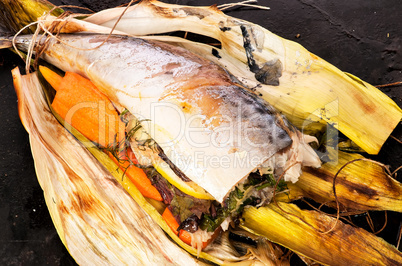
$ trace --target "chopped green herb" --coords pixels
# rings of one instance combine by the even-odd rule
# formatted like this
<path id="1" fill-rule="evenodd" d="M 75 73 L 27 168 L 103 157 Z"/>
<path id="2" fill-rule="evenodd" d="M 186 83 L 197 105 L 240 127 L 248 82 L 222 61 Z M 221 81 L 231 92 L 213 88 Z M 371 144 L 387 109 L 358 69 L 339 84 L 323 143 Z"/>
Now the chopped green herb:
<path id="1" fill-rule="evenodd" d="M 217 206 L 216 214 L 214 218 L 209 214 L 204 213 L 199 224 L 200 228 L 209 232 L 214 231 L 226 218 L 230 216 L 233 218 L 238 217 L 243 211 L 245 207 L 249 205 L 256 206 L 261 203 L 261 199 L 255 196 L 255 194 L 251 195 L 254 190 L 260 191 L 267 188 L 274 188 L 277 182 L 272 174 L 266 174 L 262 176 L 256 173 L 252 173 L 243 184 L 236 186 L 234 190 L 230 192 L 228 197 L 225 200 L 223 206 Z M 277 191 L 281 191 L 286 189 L 286 182 L 280 180 L 277 186 Z"/>

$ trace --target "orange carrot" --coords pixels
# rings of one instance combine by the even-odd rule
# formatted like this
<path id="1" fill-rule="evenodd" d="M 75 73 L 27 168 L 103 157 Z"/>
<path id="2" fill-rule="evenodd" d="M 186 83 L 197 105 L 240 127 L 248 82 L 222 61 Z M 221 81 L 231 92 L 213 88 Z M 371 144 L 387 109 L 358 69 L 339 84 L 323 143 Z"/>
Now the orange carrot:
<path id="1" fill-rule="evenodd" d="M 162 216 L 168 225 L 175 234 L 178 235 L 178 233 L 177 229 L 179 226 L 179 225 L 175 218 L 171 212 L 168 208 L 166 208 L 163 213 Z M 190 242 L 191 244 L 191 241 Z"/>
<path id="2" fill-rule="evenodd" d="M 56 91 L 56 95 L 52 104 L 53 109 L 67 122 L 90 140 L 97 143 L 102 147 L 108 147 L 116 145 L 124 140 L 125 136 L 125 125 L 120 119 L 119 115 L 108 98 L 98 90 L 94 84 L 89 80 L 75 73 L 67 72 L 63 78 L 46 67 L 40 66 L 40 71 L 44 77 Z M 162 197 L 158 191 L 147 177 L 143 170 L 130 164 L 125 152 L 120 152 L 118 161 L 109 151 L 108 155 L 121 168 L 144 196 L 160 201 L 162 201 Z M 135 161 L 135 156 L 129 148 L 127 151 L 132 161 Z"/>
<path id="3" fill-rule="evenodd" d="M 181 240 L 189 245 L 191 245 L 191 233 L 185 230 L 180 230 L 179 233 L 179 237 Z M 208 241 L 202 243 L 202 245 L 201 249 L 205 249 L 218 235 L 221 227 L 218 227 L 218 229 L 216 229 L 214 233 L 211 237 L 211 238 L 207 240 Z"/>
<path id="4" fill-rule="evenodd" d="M 52 86 L 57 92 L 52 105 L 53 109 L 69 124 L 80 131 L 85 136 L 92 141 L 97 143 L 102 147 L 106 147 L 124 139 L 125 135 L 125 125 L 120 120 L 119 115 L 107 97 L 98 91 L 95 85 L 87 79 L 75 73 L 70 72 L 66 72 L 65 76 L 61 78 L 58 74 L 45 67 L 40 67 L 40 70 L 44 77 Z"/>
<path id="5" fill-rule="evenodd" d="M 152 184 L 150 180 L 142 169 L 130 164 L 130 161 L 136 163 L 135 157 L 130 147 L 128 147 L 119 153 L 119 159 L 115 159 L 117 158 L 109 152 L 108 155 L 115 163 L 119 165 L 121 169 L 125 172 L 125 174 L 134 184 L 140 191 L 143 196 L 154 199 L 158 201 L 162 201 L 163 200 L 159 192 Z"/>
<path id="6" fill-rule="evenodd" d="M 175 234 L 178 235 L 181 240 L 185 243 L 189 245 L 191 245 L 191 233 L 185 230 L 176 231 L 178 230 L 179 225 L 175 218 L 171 212 L 168 208 L 166 208 L 162 215 L 162 216 L 168 225 Z M 211 238 L 207 241 L 202 243 L 202 247 L 201 248 L 203 249 L 216 238 L 220 231 L 220 227 L 217 228 Z"/>

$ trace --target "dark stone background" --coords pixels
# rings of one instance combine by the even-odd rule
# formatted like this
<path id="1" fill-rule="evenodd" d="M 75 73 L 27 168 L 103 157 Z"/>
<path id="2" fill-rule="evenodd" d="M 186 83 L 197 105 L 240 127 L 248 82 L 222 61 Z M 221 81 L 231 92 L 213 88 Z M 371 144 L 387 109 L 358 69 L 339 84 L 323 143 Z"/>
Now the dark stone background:
<path id="1" fill-rule="evenodd" d="M 374 85 L 402 81 L 402 29 L 401 25 L 402 9 L 400 0 L 340 0 L 336 1 L 310 0 L 260 0 L 258 4 L 271 7 L 269 11 L 245 7 L 232 9 L 227 13 L 232 16 L 248 20 L 261 25 L 282 37 L 298 42 L 314 53 L 343 70 L 351 73 Z M 74 261 L 63 246 L 54 228 L 43 198 L 43 193 L 36 179 L 29 144 L 29 138 L 18 117 L 16 96 L 14 92 L 10 70 L 17 65 L 22 66 L 20 59 L 8 51 L 0 50 L 0 197 L 0 265 L 74 265 Z M 394 169 L 402 164 L 402 145 L 391 139 L 386 142 L 377 159 Z M 73 4 L 97 10 L 118 5 L 126 1 L 100 0 L 59 0 L 54 4 Z M 400 214 L 388 212 L 388 227 L 380 235 L 392 244 L 396 244 L 398 228 L 402 219 Z M 402 85 L 381 89 L 402 107 Z M 197 1 L 174 0 L 169 2 L 192 5 L 205 5 L 220 4 L 228 1 L 207 0 Z M 382 213 L 372 213 L 377 229 L 381 228 L 384 219 Z M 397 138 L 402 139 L 402 130 L 400 124 L 393 134 Z M 299 264 L 296 260 L 292 264 Z"/>

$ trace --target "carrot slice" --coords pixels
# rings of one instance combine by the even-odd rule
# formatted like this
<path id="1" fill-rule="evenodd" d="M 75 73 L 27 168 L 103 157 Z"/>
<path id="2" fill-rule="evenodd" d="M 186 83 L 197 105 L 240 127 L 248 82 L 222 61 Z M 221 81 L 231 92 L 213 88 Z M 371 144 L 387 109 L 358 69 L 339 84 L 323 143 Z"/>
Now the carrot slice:
<path id="1" fill-rule="evenodd" d="M 76 73 L 66 72 L 65 76 L 61 77 L 51 70 L 41 65 L 40 70 L 44 77 L 52 86 L 57 92 L 52 105 L 53 109 L 69 124 L 80 131 L 87 138 L 103 147 L 107 147 L 124 139 L 125 135 L 125 125 L 121 122 L 118 114 L 113 105 L 105 95 L 100 92 L 92 82 Z"/>
<path id="2" fill-rule="evenodd" d="M 191 246 L 191 242 L 192 236 L 191 238 L 191 233 L 185 230 L 180 229 L 182 230 L 177 231 L 179 224 L 171 212 L 168 208 L 166 208 L 162 215 L 162 216 L 168 225 L 175 234 L 178 235 L 181 240 L 185 243 Z M 207 241 L 202 243 L 202 247 L 201 248 L 203 249 L 216 238 L 220 231 L 220 227 L 217 228 L 211 238 Z"/>
<path id="3" fill-rule="evenodd" d="M 191 245 L 191 233 L 185 230 L 180 230 L 179 233 L 179 238 L 184 242 L 189 245 Z M 210 239 L 209 239 L 205 242 L 202 243 L 202 245 L 201 249 L 205 249 L 216 237 L 219 233 L 220 231 L 220 227 L 218 227 Z"/>
<path id="4" fill-rule="evenodd" d="M 56 91 L 56 95 L 52 104 L 53 109 L 67 122 L 90 140 L 105 148 L 113 146 L 118 149 L 118 144 L 125 140 L 125 125 L 120 119 L 119 115 L 108 98 L 98 90 L 92 82 L 76 73 L 68 72 L 62 77 L 46 67 L 40 66 L 40 71 L 44 77 Z M 143 170 L 130 164 L 127 153 L 131 161 L 135 161 L 135 156 L 130 149 L 120 152 L 118 161 L 109 151 L 108 155 L 126 174 L 144 196 L 160 201 L 162 201 L 162 197 L 158 191 L 147 177 Z"/>
<path id="5" fill-rule="evenodd" d="M 168 208 L 166 208 L 163 213 L 162 216 L 168 225 L 175 234 L 178 235 L 178 233 L 177 229 L 179 226 L 179 225 L 175 218 L 171 212 Z M 191 244 L 191 241 L 190 242 Z"/>
<path id="6" fill-rule="evenodd" d="M 62 83 L 63 77 L 62 77 L 54 72 L 48 68 L 47 67 L 39 66 L 40 71 L 45 78 L 48 83 L 57 91 Z"/>
<path id="7" fill-rule="evenodd" d="M 162 197 L 159 192 L 152 184 L 149 178 L 148 178 L 143 170 L 130 163 L 130 161 L 136 163 L 136 160 L 131 148 L 128 147 L 124 150 L 119 152 L 118 160 L 114 155 L 109 152 L 108 155 L 125 173 L 125 174 L 134 184 L 139 190 L 143 196 L 154 199 L 158 201 L 163 201 Z"/>

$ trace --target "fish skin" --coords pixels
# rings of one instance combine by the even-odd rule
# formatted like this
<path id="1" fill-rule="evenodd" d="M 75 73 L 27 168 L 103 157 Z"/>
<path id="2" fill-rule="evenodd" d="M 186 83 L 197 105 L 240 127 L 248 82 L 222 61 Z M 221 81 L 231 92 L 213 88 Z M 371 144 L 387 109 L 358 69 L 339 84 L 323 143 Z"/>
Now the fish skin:
<path id="1" fill-rule="evenodd" d="M 108 38 L 104 35 L 70 34 L 58 36 L 59 40 L 50 39 L 42 55 L 43 59 L 61 69 L 78 73 L 88 78 L 115 103 L 126 108 L 140 120 L 145 120 L 142 125 L 149 134 L 161 147 L 167 156 L 186 176 L 209 192 L 216 200 L 221 202 L 232 187 L 274 154 L 291 145 L 292 140 L 286 131 L 280 125 L 286 124 L 270 105 L 232 82 L 229 75 L 219 66 L 182 48 L 172 46 L 164 43 L 123 36 L 112 36 Z"/>

